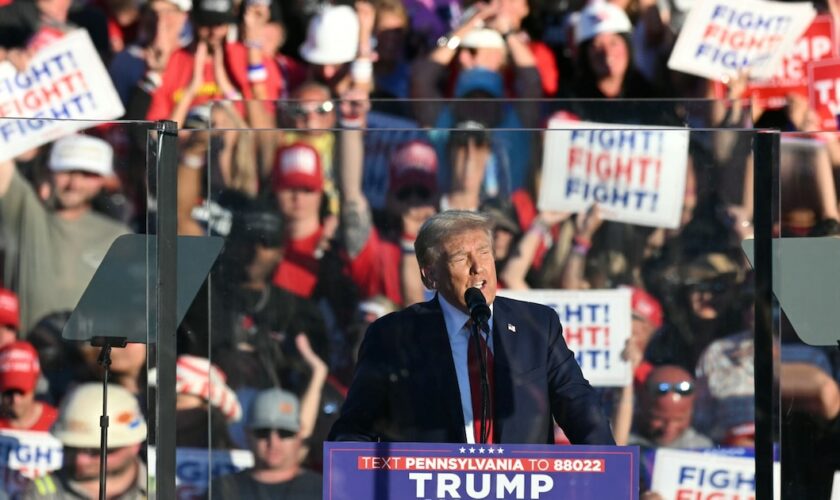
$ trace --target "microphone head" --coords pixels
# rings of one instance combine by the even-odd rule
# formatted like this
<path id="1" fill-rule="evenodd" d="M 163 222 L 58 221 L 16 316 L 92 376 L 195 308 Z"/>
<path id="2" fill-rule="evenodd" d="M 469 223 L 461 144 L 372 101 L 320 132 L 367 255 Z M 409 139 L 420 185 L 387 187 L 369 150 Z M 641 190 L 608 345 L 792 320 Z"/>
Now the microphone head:
<path id="1" fill-rule="evenodd" d="M 464 297 L 471 319 L 479 325 L 486 325 L 491 315 L 491 311 L 481 290 L 475 287 L 470 287 L 465 292 Z"/>
<path id="2" fill-rule="evenodd" d="M 486 300 L 483 294 L 479 288 L 475 287 L 469 287 L 465 292 L 464 296 L 465 302 L 468 308 L 471 309 L 476 305 L 482 304 L 486 304 Z"/>

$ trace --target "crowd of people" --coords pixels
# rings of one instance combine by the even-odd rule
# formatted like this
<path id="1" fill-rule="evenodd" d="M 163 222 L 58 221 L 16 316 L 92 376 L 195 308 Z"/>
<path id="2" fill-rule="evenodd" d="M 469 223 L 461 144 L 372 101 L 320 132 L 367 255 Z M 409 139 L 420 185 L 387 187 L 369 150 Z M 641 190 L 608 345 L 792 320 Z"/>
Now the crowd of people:
<path id="1" fill-rule="evenodd" d="M 209 478 L 208 497 L 321 498 L 322 445 L 341 408 L 367 325 L 392 311 L 431 298 L 416 260 L 414 241 L 423 222 L 441 210 L 481 211 L 492 220 L 496 269 L 502 289 L 632 289 L 632 332 L 622 354 L 634 370 L 631 384 L 599 389 L 618 444 L 693 449 L 752 447 L 755 435 L 752 275 L 740 244 L 752 235 L 752 133 L 725 129 L 770 127 L 802 135 L 782 147 L 780 213 L 774 225 L 777 236 L 835 236 L 840 230 L 835 174 L 840 158 L 834 134 L 810 134 L 816 122 L 805 98 L 790 94 L 783 109 L 763 109 L 744 98 L 746 77 L 726 82 L 727 99 L 714 100 L 716 82 L 669 70 L 666 63 L 690 5 L 668 0 L 360 0 L 355 2 L 304 0 L 0 0 L 0 58 L 22 71 L 39 50 L 75 30 L 87 30 L 125 109 L 124 123 L 90 127 L 0 163 L 0 221 L 3 262 L 0 301 L 0 429 L 51 432 L 64 446 L 63 467 L 24 485 L 24 498 L 97 498 L 102 367 L 98 348 L 62 341 L 61 330 L 112 242 L 120 235 L 146 232 L 156 211 L 148 164 L 155 160 L 150 121 L 171 120 L 178 124 L 178 234 L 224 236 L 225 247 L 178 331 L 177 447 L 252 450 L 253 467 L 237 474 Z M 620 124 L 721 129 L 692 133 L 678 228 L 656 228 L 606 220 L 598 204 L 577 214 L 540 209 L 541 190 L 560 198 L 561 189 L 542 185 L 544 127 L 552 119 Z M 805 346 L 777 306 L 780 411 L 784 494 L 799 498 L 825 498 L 840 462 L 829 450 L 840 441 L 840 356 L 837 351 Z M 146 345 L 113 349 L 108 498 L 146 498 L 144 442 L 154 427 L 155 370 L 147 370 Z M 647 498 L 658 497 L 642 477 Z M 834 3 L 817 5 L 831 15 Z"/>

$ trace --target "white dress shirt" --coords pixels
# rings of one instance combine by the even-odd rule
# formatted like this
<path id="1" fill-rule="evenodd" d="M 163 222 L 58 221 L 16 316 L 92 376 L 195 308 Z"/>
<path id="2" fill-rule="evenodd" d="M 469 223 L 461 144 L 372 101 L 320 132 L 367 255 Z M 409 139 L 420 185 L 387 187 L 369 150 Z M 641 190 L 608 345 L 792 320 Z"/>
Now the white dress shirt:
<path id="1" fill-rule="evenodd" d="M 468 349 L 471 332 L 466 326 L 469 316 L 449 303 L 442 295 L 438 293 L 438 298 L 444 318 L 451 349 L 459 390 L 464 419 L 464 424 L 467 442 L 471 444 L 475 444 L 472 403 L 468 364 Z M 491 353 L 493 352 L 492 336 L 481 332 L 484 336 Z M 492 314 L 488 322 L 489 332 L 492 332 L 493 320 Z M 493 307 L 490 303 L 491 313 Z"/>

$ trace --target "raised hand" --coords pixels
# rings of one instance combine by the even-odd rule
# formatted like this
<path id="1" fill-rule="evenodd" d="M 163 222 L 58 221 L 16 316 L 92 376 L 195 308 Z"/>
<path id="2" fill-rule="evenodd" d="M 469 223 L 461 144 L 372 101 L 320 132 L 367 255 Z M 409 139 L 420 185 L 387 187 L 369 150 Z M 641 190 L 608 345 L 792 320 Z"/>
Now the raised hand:
<path id="1" fill-rule="evenodd" d="M 601 215 L 599 206 L 595 204 L 584 214 L 578 214 L 576 221 L 577 230 L 576 235 L 590 240 L 594 234 L 599 229 L 603 222 Z"/>
<path id="2" fill-rule="evenodd" d="M 265 3 L 252 1 L 246 4 L 243 16 L 243 38 L 246 43 L 249 43 L 261 45 L 263 38 L 263 31 L 270 18 L 269 4 Z"/>
<path id="3" fill-rule="evenodd" d="M 208 43 L 200 41 L 197 44 L 194 56 L 193 74 L 189 89 L 192 93 L 197 93 L 204 81 L 204 67 L 208 59 L 209 53 Z"/>
<path id="4" fill-rule="evenodd" d="M 327 365 L 313 350 L 306 334 L 302 333 L 298 333 L 295 338 L 295 343 L 298 350 L 306 364 L 313 370 L 313 373 L 326 373 L 328 369 Z"/>

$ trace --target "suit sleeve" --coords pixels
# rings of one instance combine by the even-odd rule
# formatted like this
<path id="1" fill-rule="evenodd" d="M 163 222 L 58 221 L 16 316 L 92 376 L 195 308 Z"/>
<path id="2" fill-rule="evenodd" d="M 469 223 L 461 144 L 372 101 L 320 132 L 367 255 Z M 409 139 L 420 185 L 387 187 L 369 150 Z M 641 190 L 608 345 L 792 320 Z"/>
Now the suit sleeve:
<path id="1" fill-rule="evenodd" d="M 331 428 L 327 441 L 376 441 L 380 438 L 378 429 L 386 416 L 388 379 L 388 368 L 384 345 L 384 330 L 378 322 L 370 326 L 360 347 L 358 362 L 355 373 L 339 418 Z"/>
<path id="2" fill-rule="evenodd" d="M 602 409 L 596 392 L 584 377 L 572 352 L 565 343 L 559 319 L 554 311 L 549 311 L 548 359 L 547 364 L 548 385 L 551 411 L 556 421 L 573 444 L 608 445 L 615 445 L 608 419 Z"/>

